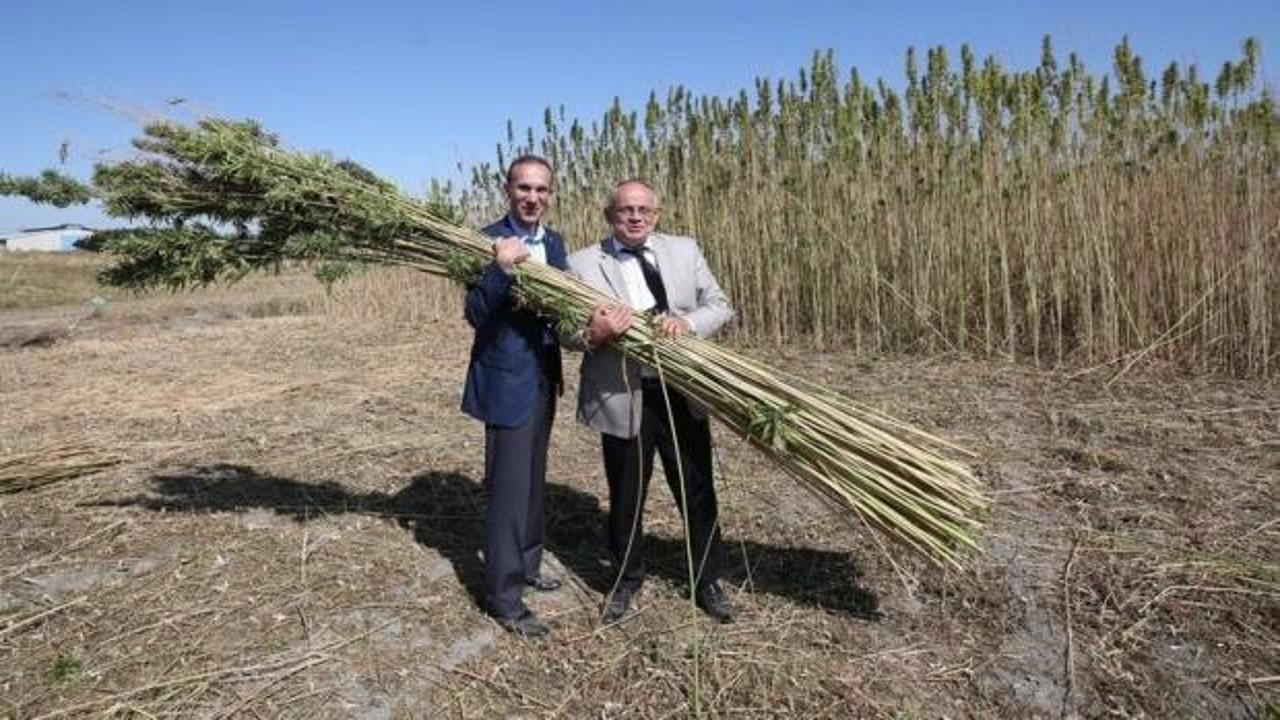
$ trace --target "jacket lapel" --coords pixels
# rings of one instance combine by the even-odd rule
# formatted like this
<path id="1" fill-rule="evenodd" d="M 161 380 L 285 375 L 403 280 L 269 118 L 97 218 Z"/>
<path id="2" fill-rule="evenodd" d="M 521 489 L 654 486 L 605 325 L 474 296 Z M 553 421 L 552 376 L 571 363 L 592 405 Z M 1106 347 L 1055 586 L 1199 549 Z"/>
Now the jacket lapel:
<path id="1" fill-rule="evenodd" d="M 627 291 L 625 282 L 622 276 L 618 261 L 610 252 L 611 239 L 607 238 L 599 245 L 600 252 L 599 263 L 601 273 L 613 291 L 614 296 L 629 304 L 633 302 Z"/>
<path id="2" fill-rule="evenodd" d="M 552 266 L 563 270 L 567 268 L 567 257 L 564 245 L 563 239 L 558 233 L 548 230 L 545 241 L 546 243 L 548 264 Z"/>
<path id="3" fill-rule="evenodd" d="M 665 237 L 658 233 L 652 233 L 648 240 L 648 245 L 654 255 L 657 267 L 662 278 L 668 297 L 668 301 L 674 311 L 677 305 L 676 298 L 680 291 L 679 283 L 678 262 L 671 254 L 672 249 L 670 245 L 665 242 Z"/>

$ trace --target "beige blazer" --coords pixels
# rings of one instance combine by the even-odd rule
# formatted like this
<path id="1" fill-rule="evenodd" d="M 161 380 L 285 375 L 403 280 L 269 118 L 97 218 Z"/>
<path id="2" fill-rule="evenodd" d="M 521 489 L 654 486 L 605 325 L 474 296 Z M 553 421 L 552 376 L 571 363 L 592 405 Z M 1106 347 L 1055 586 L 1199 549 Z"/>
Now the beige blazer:
<path id="1" fill-rule="evenodd" d="M 710 270 L 696 241 L 692 238 L 654 233 L 647 240 L 664 283 L 672 314 L 687 318 L 699 338 L 710 338 L 733 318 L 734 312 Z M 579 421 L 602 433 L 618 437 L 633 437 L 638 433 L 642 406 L 640 394 L 641 383 L 639 363 L 625 359 L 621 352 L 609 346 L 585 352 L 581 366 L 577 413 Z M 614 254 L 614 242 L 611 238 L 571 254 L 568 260 L 570 274 L 618 300 L 631 304 L 618 259 Z M 585 350 L 580 338 L 564 338 L 569 349 Z M 704 412 L 693 403 L 694 413 Z"/>

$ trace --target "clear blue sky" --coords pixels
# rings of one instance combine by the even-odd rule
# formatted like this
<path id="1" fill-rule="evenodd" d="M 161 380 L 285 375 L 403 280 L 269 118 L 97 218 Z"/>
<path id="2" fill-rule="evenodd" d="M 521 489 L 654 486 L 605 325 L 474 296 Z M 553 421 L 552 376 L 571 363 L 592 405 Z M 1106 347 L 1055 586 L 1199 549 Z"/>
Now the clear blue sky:
<path id="1" fill-rule="evenodd" d="M 198 0 L 132 1 L 4 0 L 0 20 L 0 171 L 26 175 L 57 164 L 60 144 L 68 143 L 66 170 L 84 179 L 95 160 L 125 158 L 140 120 L 211 113 L 257 119 L 297 149 L 326 150 L 355 160 L 420 195 L 432 177 L 455 178 L 456 165 L 491 159 L 510 118 L 519 129 L 540 125 L 544 107 L 564 105 L 570 118 L 597 119 L 616 95 L 636 109 L 650 93 L 679 83 L 698 94 L 733 94 L 759 77 L 793 77 L 817 49 L 833 48 L 842 71 L 856 65 L 867 79 L 881 77 L 900 86 L 905 49 L 943 44 L 954 50 L 967 41 L 979 56 L 994 54 L 1008 67 L 1029 67 L 1038 61 L 1040 38 L 1052 33 L 1060 60 L 1075 49 L 1095 72 L 1110 68 L 1110 49 L 1127 33 L 1150 74 L 1172 61 L 1197 64 L 1211 78 L 1249 34 L 1262 41 L 1264 80 L 1274 87 L 1280 74 L 1280 0 L 1073 0 L 959 0 L 788 2 L 487 2 L 483 0 L 367 2 Z M 0 199 L 0 231 L 66 222 L 106 223 L 96 209 L 44 209 L 16 199 Z"/>

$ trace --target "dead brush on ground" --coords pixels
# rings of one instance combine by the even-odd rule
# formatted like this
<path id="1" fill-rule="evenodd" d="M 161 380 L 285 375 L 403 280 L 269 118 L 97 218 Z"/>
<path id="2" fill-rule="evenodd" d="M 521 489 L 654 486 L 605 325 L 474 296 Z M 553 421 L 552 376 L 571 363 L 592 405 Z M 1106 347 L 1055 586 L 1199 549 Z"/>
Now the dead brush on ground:
<path id="1" fill-rule="evenodd" d="M 847 525 L 718 425 L 723 526 L 732 556 L 726 580 L 741 614 L 734 626 L 709 626 L 690 613 L 682 593 L 681 521 L 670 503 L 651 502 L 648 540 L 653 572 L 633 619 L 609 630 L 598 627 L 600 601 L 611 579 L 599 550 L 605 492 L 595 439 L 562 413 L 551 447 L 549 562 L 568 582 L 562 592 L 529 600 L 556 628 L 548 644 L 525 644 L 490 624 L 475 602 L 483 506 L 481 429 L 455 409 L 470 333 L 456 317 L 428 326 L 314 315 L 252 319 L 227 317 L 184 328 L 160 320 L 38 349 L 0 352 L 1 434 L 11 438 L 77 430 L 96 446 L 121 449 L 131 461 L 86 478 L 0 498 L 0 715 L 279 717 L 668 717 L 688 715 L 695 656 L 707 715 L 740 717 L 1059 717 L 1260 717 L 1279 700 L 1273 649 L 1279 639 L 1275 582 L 1277 393 L 1268 383 L 1185 377 L 1146 367 L 1114 384 L 1003 363 L 778 352 L 779 364 L 950 434 L 983 455 L 982 471 L 997 499 L 985 534 L 989 548 L 965 573 L 942 572 L 920 557 L 880 552 L 873 533 Z"/>
<path id="2" fill-rule="evenodd" d="M 123 461 L 123 457 L 112 451 L 93 447 L 87 444 L 59 444 L 21 452 L 10 452 L 0 457 L 0 494 L 14 493 L 93 474 L 111 467 Z"/>

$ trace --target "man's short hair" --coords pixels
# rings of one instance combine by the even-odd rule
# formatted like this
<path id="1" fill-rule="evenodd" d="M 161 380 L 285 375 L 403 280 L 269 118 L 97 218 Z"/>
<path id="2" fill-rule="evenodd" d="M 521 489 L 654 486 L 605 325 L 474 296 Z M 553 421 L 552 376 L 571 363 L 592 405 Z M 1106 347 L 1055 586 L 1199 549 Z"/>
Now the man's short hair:
<path id="1" fill-rule="evenodd" d="M 553 167 L 548 160 L 540 156 L 532 154 L 526 154 L 516 157 L 508 166 L 506 172 L 506 184 L 510 185 L 513 178 L 514 169 L 518 166 L 526 164 L 537 164 L 543 166 L 547 170 L 554 180 L 555 171 Z"/>
<path id="2" fill-rule="evenodd" d="M 609 212 L 613 210 L 618 191 L 625 185 L 636 184 L 643 186 L 651 192 L 657 201 L 657 192 L 653 185 L 646 179 L 642 177 L 637 176 L 625 179 L 615 184 L 611 191 L 604 211 Z"/>

